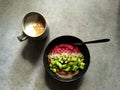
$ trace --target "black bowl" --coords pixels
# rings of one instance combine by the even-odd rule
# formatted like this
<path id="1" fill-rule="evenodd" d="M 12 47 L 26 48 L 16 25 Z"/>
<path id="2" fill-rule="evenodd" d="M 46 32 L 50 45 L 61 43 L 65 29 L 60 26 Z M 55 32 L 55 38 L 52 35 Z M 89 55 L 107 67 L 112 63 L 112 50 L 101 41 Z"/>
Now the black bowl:
<path id="1" fill-rule="evenodd" d="M 44 66 L 47 72 L 55 79 L 59 81 L 66 82 L 71 82 L 79 79 L 82 78 L 82 77 L 88 69 L 90 61 L 90 56 L 89 51 L 86 45 L 84 44 L 83 44 L 77 47 L 79 48 L 81 52 L 84 56 L 85 62 L 84 60 L 85 64 L 85 68 L 83 70 L 79 71 L 79 73 L 71 78 L 62 78 L 60 77 L 50 70 L 48 60 L 48 55 L 52 48 L 57 45 L 61 43 L 75 43 L 84 42 L 78 38 L 74 36 L 64 35 L 66 36 L 61 36 L 56 38 L 49 43 L 45 50 L 43 58 L 44 60 L 43 59 Z"/>

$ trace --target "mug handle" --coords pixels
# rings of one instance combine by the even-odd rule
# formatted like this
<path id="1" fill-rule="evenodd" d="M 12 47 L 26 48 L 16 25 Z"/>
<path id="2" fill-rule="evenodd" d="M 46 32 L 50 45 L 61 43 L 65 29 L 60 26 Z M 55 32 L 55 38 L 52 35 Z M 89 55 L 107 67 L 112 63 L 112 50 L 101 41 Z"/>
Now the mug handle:
<path id="1" fill-rule="evenodd" d="M 18 36 L 17 37 L 19 41 L 23 41 L 27 39 L 29 37 L 23 32 Z"/>

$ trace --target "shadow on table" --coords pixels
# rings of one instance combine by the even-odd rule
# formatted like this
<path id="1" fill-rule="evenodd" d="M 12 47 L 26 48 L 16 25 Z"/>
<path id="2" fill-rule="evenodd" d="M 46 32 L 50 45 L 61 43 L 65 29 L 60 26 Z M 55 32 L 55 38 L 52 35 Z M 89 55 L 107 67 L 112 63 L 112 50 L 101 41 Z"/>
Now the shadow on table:
<path id="1" fill-rule="evenodd" d="M 37 63 L 41 55 L 42 54 L 47 41 L 49 39 L 49 35 L 48 37 L 42 40 L 33 40 L 29 39 L 27 43 L 23 49 L 22 54 L 23 58 L 26 60 L 28 60 L 34 65 Z"/>
<path id="2" fill-rule="evenodd" d="M 82 79 L 76 80 L 77 81 L 67 83 L 58 81 L 53 78 L 47 73 L 45 73 L 45 77 L 46 83 L 50 90 L 78 90 L 82 84 L 84 79 L 84 76 Z"/>

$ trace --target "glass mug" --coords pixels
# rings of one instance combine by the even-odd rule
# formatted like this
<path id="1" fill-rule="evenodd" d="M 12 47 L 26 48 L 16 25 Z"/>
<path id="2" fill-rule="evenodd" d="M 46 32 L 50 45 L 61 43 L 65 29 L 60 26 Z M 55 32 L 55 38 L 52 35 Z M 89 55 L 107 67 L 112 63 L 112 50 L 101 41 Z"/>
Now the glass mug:
<path id="1" fill-rule="evenodd" d="M 44 19 L 46 18 L 42 17 L 44 16 L 36 12 L 31 12 L 26 15 L 25 16 L 23 19 L 22 24 L 22 33 L 18 36 L 18 40 L 21 41 L 23 41 L 29 38 L 34 39 L 43 39 L 47 37 L 49 32 L 46 20 Z"/>

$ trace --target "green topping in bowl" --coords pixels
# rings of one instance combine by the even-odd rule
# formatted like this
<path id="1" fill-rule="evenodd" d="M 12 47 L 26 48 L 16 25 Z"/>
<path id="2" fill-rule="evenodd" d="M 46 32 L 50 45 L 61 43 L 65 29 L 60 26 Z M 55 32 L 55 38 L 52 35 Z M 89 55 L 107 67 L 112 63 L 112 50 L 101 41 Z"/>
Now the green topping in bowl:
<path id="1" fill-rule="evenodd" d="M 77 71 L 79 69 L 84 69 L 85 67 L 84 58 L 82 54 L 83 53 L 68 53 L 54 54 L 52 53 L 48 55 L 48 59 L 50 60 L 49 64 L 50 70 L 51 70 L 56 73 L 58 69 L 59 70 L 62 70 L 66 72 L 73 71 Z"/>

